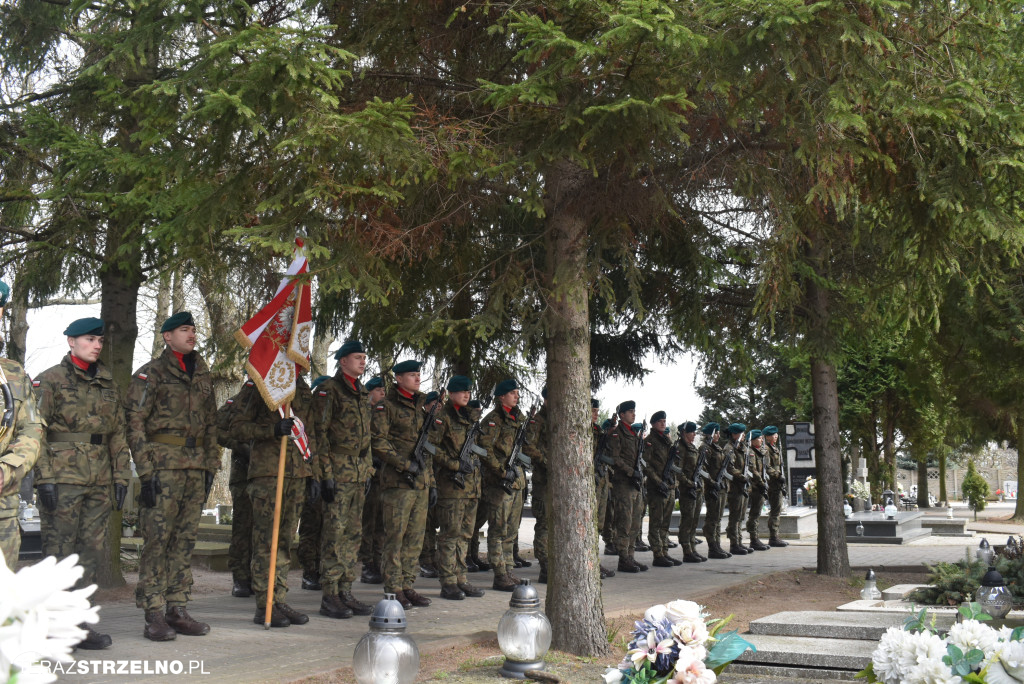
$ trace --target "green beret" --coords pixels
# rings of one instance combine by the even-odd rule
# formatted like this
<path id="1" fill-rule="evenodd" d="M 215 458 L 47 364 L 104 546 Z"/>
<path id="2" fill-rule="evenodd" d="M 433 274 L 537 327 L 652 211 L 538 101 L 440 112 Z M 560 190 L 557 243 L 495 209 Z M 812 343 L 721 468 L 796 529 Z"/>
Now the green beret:
<path id="1" fill-rule="evenodd" d="M 643 424 L 641 423 L 634 423 L 629 427 L 635 432 L 639 433 L 643 428 Z"/>
<path id="2" fill-rule="evenodd" d="M 183 311 L 174 314 L 164 321 L 160 329 L 160 333 L 170 332 L 181 326 L 195 326 L 192 314 L 187 311 Z"/>
<path id="3" fill-rule="evenodd" d="M 708 422 L 702 429 L 702 433 L 706 435 L 711 435 L 715 432 L 719 431 L 720 427 L 719 423 L 715 422 Z"/>
<path id="4" fill-rule="evenodd" d="M 469 377 L 461 375 L 454 375 L 449 380 L 446 389 L 450 392 L 457 392 L 470 391 L 472 382 Z"/>
<path id="5" fill-rule="evenodd" d="M 375 376 L 367 382 L 365 386 L 367 390 L 371 390 L 379 388 L 383 386 L 383 381 L 379 376 Z"/>
<path id="6" fill-rule="evenodd" d="M 9 299 L 10 293 L 10 288 L 8 284 L 0 280 L 0 308 L 5 307 Z"/>
<path id="7" fill-rule="evenodd" d="M 600 406 L 600 401 L 595 398 L 591 400 L 591 404 L 592 408 L 599 408 Z"/>
<path id="8" fill-rule="evenodd" d="M 364 347 L 359 340 L 348 340 L 342 344 L 334 354 L 334 359 L 340 359 L 352 353 L 365 353 Z"/>
<path id="9" fill-rule="evenodd" d="M 741 423 L 731 423 L 726 430 L 726 432 L 732 435 L 736 434 L 740 434 L 746 431 L 746 426 Z"/>
<path id="10" fill-rule="evenodd" d="M 471 409 L 478 409 L 482 408 L 481 402 L 477 399 L 472 399 L 467 403 L 467 407 Z"/>
<path id="11" fill-rule="evenodd" d="M 667 419 L 667 415 L 665 411 L 657 411 L 651 416 L 650 421 L 652 424 L 660 420 Z"/>
<path id="12" fill-rule="evenodd" d="M 64 335 L 71 337 L 76 337 L 84 335 L 104 335 L 105 325 L 103 320 L 98 318 L 83 318 L 72 322 L 64 331 Z"/>
<path id="13" fill-rule="evenodd" d="M 418 372 L 423 364 L 419 361 L 415 360 L 407 360 L 398 363 L 393 366 L 392 370 L 395 375 L 410 372 Z"/>
<path id="14" fill-rule="evenodd" d="M 330 379 L 330 376 L 325 375 L 321 375 L 314 380 L 311 385 L 311 389 L 315 389 L 326 380 Z"/>
<path id="15" fill-rule="evenodd" d="M 755 429 L 750 431 L 748 438 L 749 442 L 762 437 L 762 430 Z"/>
<path id="16" fill-rule="evenodd" d="M 778 434 L 778 429 L 775 425 L 770 425 L 762 429 L 762 435 L 767 436 Z"/>
<path id="17" fill-rule="evenodd" d="M 439 396 L 439 393 L 436 391 L 430 391 L 425 396 L 425 403 L 429 403 L 436 400 Z"/>
<path id="18" fill-rule="evenodd" d="M 493 393 L 494 396 L 501 396 L 515 390 L 520 389 L 520 387 L 514 379 L 506 379 L 496 384 Z"/>
<path id="19" fill-rule="evenodd" d="M 607 430 L 612 424 L 612 423 L 611 419 L 606 419 L 602 424 L 602 429 Z"/>
<path id="20" fill-rule="evenodd" d="M 695 422 L 691 421 L 686 421 L 681 427 L 680 425 L 679 431 L 682 433 L 695 433 L 697 430 L 697 426 Z"/>
<path id="21" fill-rule="evenodd" d="M 617 414 L 621 414 L 627 411 L 635 410 L 636 406 L 635 401 L 630 400 L 621 403 L 616 410 Z"/>

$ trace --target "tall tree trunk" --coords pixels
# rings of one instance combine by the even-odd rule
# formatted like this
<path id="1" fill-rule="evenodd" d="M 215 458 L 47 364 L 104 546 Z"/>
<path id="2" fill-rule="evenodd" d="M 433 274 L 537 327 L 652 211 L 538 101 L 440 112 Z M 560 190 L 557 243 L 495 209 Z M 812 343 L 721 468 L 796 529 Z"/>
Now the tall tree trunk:
<path id="1" fill-rule="evenodd" d="M 588 280 L 580 275 L 586 271 L 587 233 L 582 192 L 588 176 L 583 169 L 562 161 L 549 175 L 546 248 L 547 306 L 547 365 L 550 489 L 558 494 L 553 500 L 549 526 L 551 548 L 558 549 L 557 561 L 550 566 L 546 611 L 553 628 L 552 647 L 581 656 L 602 656 L 608 648 L 599 570 L 598 535 L 594 520 L 596 504 L 590 412 L 590 345 Z"/>
<path id="2" fill-rule="evenodd" d="M 940 502 L 949 502 L 946 485 L 947 465 L 947 456 L 944 444 L 939 455 L 939 492 L 938 497 Z M 1020 466 L 1018 463 L 1018 472 L 1020 472 Z M 1020 506 L 1020 502 L 1018 502 L 1018 506 Z"/>
<path id="3" fill-rule="evenodd" d="M 155 309 L 155 321 L 151 354 L 154 358 L 163 352 L 165 345 L 160 328 L 163 322 L 169 315 L 171 276 L 170 271 L 164 271 L 160 273 Z"/>
<path id="4" fill-rule="evenodd" d="M 4 348 L 4 355 L 8 358 L 24 365 L 27 358 L 27 335 L 29 327 L 27 320 L 28 302 L 28 288 L 18 287 L 15 280 L 15 286 L 12 290 L 9 306 L 10 320 L 10 330 L 9 337 Z"/>
<path id="5" fill-rule="evenodd" d="M 917 473 L 917 506 L 922 509 L 930 508 L 928 493 L 928 456 L 927 449 L 923 449 L 924 453 L 919 454 Z"/>
<path id="6" fill-rule="evenodd" d="M 1017 458 L 1016 477 L 1018 485 L 1018 489 L 1014 513 L 1011 519 L 1017 522 L 1024 522 L 1024 497 L 1020 493 L 1020 486 L 1024 481 L 1024 411 L 1018 413 L 1016 421 L 1016 434 Z"/>
<path id="7" fill-rule="evenodd" d="M 176 313 L 186 309 L 185 296 L 185 291 L 182 272 L 183 269 L 180 267 L 173 272 L 171 296 L 171 307 L 172 313 Z"/>
<path id="8" fill-rule="evenodd" d="M 313 379 L 322 375 L 333 375 L 333 359 L 329 357 L 328 351 L 333 338 L 330 334 L 326 326 L 319 326 L 314 329 L 314 333 L 311 348 L 311 366 Z"/>
<path id="9" fill-rule="evenodd" d="M 883 450 L 885 466 L 884 470 L 885 476 L 882 484 L 893 492 L 897 492 L 896 473 L 895 436 L 897 417 L 897 410 L 891 397 L 886 396 L 883 405 Z"/>

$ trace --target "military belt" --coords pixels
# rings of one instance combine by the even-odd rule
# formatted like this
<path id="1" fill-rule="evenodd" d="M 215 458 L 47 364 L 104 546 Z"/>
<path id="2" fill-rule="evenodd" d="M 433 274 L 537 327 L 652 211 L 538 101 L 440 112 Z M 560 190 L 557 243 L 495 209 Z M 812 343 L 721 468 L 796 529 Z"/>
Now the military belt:
<path id="1" fill-rule="evenodd" d="M 204 446 L 204 440 L 193 437 L 183 437 L 175 435 L 165 434 L 155 434 L 148 438 L 148 442 L 153 442 L 178 446 L 190 447 L 191 448 Z"/>
<path id="2" fill-rule="evenodd" d="M 84 443 L 96 445 L 103 445 L 108 444 L 106 434 L 86 433 L 58 432 L 53 432 L 47 431 L 47 442 L 63 442 Z"/>

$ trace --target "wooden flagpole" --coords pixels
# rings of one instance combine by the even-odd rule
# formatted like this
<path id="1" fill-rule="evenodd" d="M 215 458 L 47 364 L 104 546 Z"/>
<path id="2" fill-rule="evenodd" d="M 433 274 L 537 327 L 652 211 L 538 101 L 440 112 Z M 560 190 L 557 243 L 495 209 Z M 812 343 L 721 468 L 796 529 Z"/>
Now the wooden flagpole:
<path id="1" fill-rule="evenodd" d="M 290 437 L 286 434 L 281 440 L 276 487 L 275 504 L 272 533 L 272 540 L 264 626 L 268 630 L 271 625 L 271 615 L 274 603 L 274 589 L 276 577 L 276 566 L 278 550 L 284 475 L 287 444 Z M 284 414 L 286 418 L 291 416 L 290 402 L 284 405 Z"/>

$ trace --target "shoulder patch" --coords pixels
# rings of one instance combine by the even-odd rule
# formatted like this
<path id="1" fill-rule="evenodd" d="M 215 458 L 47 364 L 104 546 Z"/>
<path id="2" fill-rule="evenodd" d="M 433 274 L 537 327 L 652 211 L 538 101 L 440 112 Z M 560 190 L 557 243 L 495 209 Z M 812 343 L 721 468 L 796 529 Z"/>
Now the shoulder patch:
<path id="1" fill-rule="evenodd" d="M 33 380 L 32 382 L 32 386 L 35 387 L 39 387 L 40 385 L 40 381 L 38 380 Z"/>
<path id="2" fill-rule="evenodd" d="M 385 407 L 383 403 L 376 405 L 375 408 L 376 410 L 381 411 L 385 410 Z"/>
<path id="3" fill-rule="evenodd" d="M 143 373 L 138 373 L 137 376 L 140 379 L 144 381 L 148 380 L 148 375 Z"/>
<path id="4" fill-rule="evenodd" d="M 248 380 L 245 382 L 245 386 L 249 386 L 250 387 L 254 386 L 254 381 L 250 380 Z"/>
<path id="5" fill-rule="evenodd" d="M 495 425 L 495 423 L 493 422 L 488 422 L 488 426 L 490 427 L 494 427 Z"/>
<path id="6" fill-rule="evenodd" d="M 226 400 L 226 403 L 229 404 L 229 405 L 234 403 L 234 399 L 232 398 L 230 398 Z"/>
<path id="7" fill-rule="evenodd" d="M 443 420 L 436 418 L 435 419 L 435 423 L 439 425 L 442 424 L 443 424 Z"/>
<path id="8" fill-rule="evenodd" d="M 611 437 L 617 437 L 619 436 L 618 432 L 612 432 L 611 435 Z"/>
<path id="9" fill-rule="evenodd" d="M 321 396 L 327 396 L 327 392 L 325 391 L 318 391 L 318 395 Z"/>

